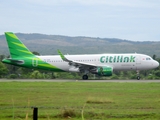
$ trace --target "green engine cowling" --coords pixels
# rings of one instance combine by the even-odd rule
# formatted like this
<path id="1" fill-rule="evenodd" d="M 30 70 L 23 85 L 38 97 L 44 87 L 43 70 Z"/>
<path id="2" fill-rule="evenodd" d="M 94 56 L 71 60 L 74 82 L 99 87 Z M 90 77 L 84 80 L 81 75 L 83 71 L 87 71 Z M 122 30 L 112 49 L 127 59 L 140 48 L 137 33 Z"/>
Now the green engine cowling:
<path id="1" fill-rule="evenodd" d="M 112 76 L 113 70 L 113 68 L 111 67 L 98 67 L 97 72 L 98 75 L 103 76 Z"/>

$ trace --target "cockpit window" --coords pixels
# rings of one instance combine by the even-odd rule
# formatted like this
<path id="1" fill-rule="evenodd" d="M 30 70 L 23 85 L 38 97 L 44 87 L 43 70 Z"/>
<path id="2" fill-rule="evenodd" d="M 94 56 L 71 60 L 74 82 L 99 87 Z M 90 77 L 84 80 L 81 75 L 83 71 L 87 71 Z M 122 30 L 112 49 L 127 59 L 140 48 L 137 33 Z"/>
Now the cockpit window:
<path id="1" fill-rule="evenodd" d="M 146 58 L 146 60 L 151 60 L 151 58 Z"/>

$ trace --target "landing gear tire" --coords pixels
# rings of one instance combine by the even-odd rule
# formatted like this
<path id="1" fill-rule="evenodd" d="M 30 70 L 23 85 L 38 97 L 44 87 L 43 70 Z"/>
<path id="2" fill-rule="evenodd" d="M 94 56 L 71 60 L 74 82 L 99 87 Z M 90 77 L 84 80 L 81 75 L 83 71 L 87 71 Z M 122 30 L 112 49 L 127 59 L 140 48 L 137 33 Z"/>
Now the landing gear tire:
<path id="1" fill-rule="evenodd" d="M 140 80 L 140 76 L 137 76 L 137 80 Z"/>
<path id="2" fill-rule="evenodd" d="M 85 80 L 89 79 L 88 78 L 88 75 L 83 75 L 82 79 Z"/>

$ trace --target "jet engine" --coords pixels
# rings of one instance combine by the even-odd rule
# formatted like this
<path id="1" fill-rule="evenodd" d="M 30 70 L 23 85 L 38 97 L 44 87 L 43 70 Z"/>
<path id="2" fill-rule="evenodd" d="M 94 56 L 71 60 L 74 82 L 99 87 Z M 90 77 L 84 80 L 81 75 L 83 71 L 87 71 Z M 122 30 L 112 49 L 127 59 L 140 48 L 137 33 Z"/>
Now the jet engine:
<path id="1" fill-rule="evenodd" d="M 112 76 L 113 70 L 113 68 L 111 67 L 99 67 L 94 70 L 91 70 L 91 73 L 100 75 L 101 76 Z"/>

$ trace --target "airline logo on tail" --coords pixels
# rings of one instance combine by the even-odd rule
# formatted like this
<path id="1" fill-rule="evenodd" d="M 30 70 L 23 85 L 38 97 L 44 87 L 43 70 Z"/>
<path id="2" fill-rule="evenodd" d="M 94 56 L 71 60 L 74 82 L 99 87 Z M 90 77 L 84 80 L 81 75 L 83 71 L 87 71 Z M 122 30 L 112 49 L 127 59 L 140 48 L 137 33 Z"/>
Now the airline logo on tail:
<path id="1" fill-rule="evenodd" d="M 6 38 L 9 48 L 11 58 L 17 58 L 23 56 L 24 57 L 31 56 L 35 56 L 35 55 L 31 53 L 33 52 L 30 52 L 26 46 L 20 41 L 16 35 L 10 32 L 6 32 L 5 34 Z"/>
<path id="2" fill-rule="evenodd" d="M 38 69 L 58 71 L 64 71 L 60 69 L 55 66 L 48 63 L 41 59 L 40 57 L 33 54 L 19 39 L 14 33 L 10 32 L 6 32 L 5 34 L 8 45 L 9 50 L 10 54 L 10 58 L 4 59 L 1 61 L 4 63 L 10 64 L 23 67 L 30 68 Z"/>

